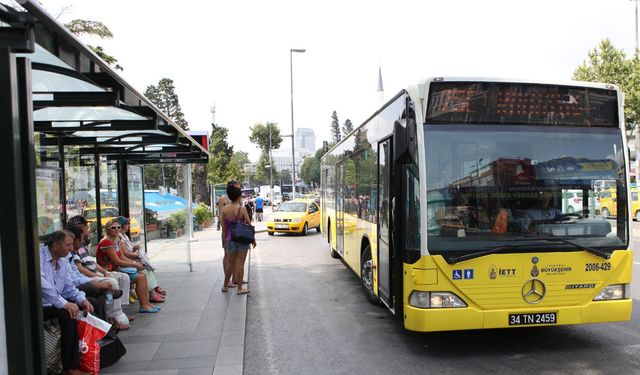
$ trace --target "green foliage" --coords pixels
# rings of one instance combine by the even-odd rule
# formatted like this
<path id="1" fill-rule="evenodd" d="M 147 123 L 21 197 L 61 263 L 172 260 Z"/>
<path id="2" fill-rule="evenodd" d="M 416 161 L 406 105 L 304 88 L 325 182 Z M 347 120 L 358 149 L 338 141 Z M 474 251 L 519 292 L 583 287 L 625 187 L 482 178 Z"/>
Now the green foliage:
<path id="1" fill-rule="evenodd" d="M 353 131 L 353 125 L 350 119 L 347 119 L 343 125 L 342 129 L 343 135 L 343 137 L 345 137 Z"/>
<path id="2" fill-rule="evenodd" d="M 199 203 L 194 209 L 194 216 L 196 221 L 199 225 L 203 225 L 203 224 L 208 222 L 209 223 L 212 221 L 213 217 L 212 212 L 209 206 L 203 203 Z"/>
<path id="3" fill-rule="evenodd" d="M 150 190 L 156 190 L 159 186 L 170 187 L 177 189 L 182 185 L 182 178 L 179 173 L 179 169 L 177 165 L 173 164 L 149 164 L 144 166 L 144 188 Z"/>
<path id="4" fill-rule="evenodd" d="M 333 111 L 331 118 L 331 129 L 332 139 L 334 143 L 336 143 L 340 142 L 341 138 L 340 127 L 338 116 L 336 111 Z"/>
<path id="5" fill-rule="evenodd" d="M 251 133 L 248 139 L 264 152 L 269 150 L 278 149 L 282 141 L 282 137 L 280 135 L 280 131 L 277 124 L 268 122 L 265 124 L 259 123 L 250 128 Z"/>
<path id="6" fill-rule="evenodd" d="M 86 35 L 98 37 L 102 39 L 111 39 L 113 35 L 109 28 L 103 23 L 98 21 L 85 20 L 81 19 L 75 19 L 64 25 L 69 31 L 78 36 Z"/>
<path id="7" fill-rule="evenodd" d="M 168 78 L 162 78 L 158 83 L 158 85 L 149 85 L 143 94 L 163 112 L 179 126 L 184 130 L 188 130 L 188 123 L 185 119 L 179 103 L 178 95 L 176 94 L 173 80 Z"/>
<path id="8" fill-rule="evenodd" d="M 310 156 L 305 158 L 301 167 L 300 178 L 308 184 L 320 185 L 320 169 L 321 159 L 325 152 L 321 147 L 315 152 L 314 156 Z"/>
<path id="9" fill-rule="evenodd" d="M 244 165 L 250 162 L 247 152 L 241 151 L 237 151 L 231 156 L 228 172 L 228 180 L 245 181 Z"/>
<path id="10" fill-rule="evenodd" d="M 626 126 L 628 130 L 633 129 L 640 119 L 640 62 L 636 56 L 628 60 L 626 55 L 622 49 L 616 49 L 609 39 L 603 39 L 597 47 L 590 51 L 583 64 L 578 67 L 573 75 L 573 79 L 584 81 L 609 83 L 617 85 L 625 94 L 625 106 L 624 110 Z"/>
<path id="11" fill-rule="evenodd" d="M 169 230 L 173 230 L 184 229 L 185 226 L 187 221 L 187 214 L 185 210 L 184 210 L 177 212 L 170 215 L 170 216 L 167 220 L 167 225 L 169 228 Z"/>
<path id="12" fill-rule="evenodd" d="M 64 25 L 72 33 L 79 37 L 85 35 L 96 37 L 103 39 L 109 39 L 113 38 L 113 35 L 109 28 L 103 23 L 98 21 L 85 20 L 81 19 L 75 19 Z M 116 70 L 124 70 L 117 62 L 119 61 L 114 56 L 107 54 L 101 46 L 96 46 L 88 45 L 93 51 L 109 65 Z"/>
<path id="13" fill-rule="evenodd" d="M 230 146 L 228 142 L 228 129 L 213 123 L 212 125 L 211 142 L 209 148 L 209 150 L 212 155 L 209 160 L 207 173 L 208 179 L 211 184 L 225 184 L 230 178 L 230 173 L 229 172 L 231 159 L 234 153 L 233 146 Z"/>

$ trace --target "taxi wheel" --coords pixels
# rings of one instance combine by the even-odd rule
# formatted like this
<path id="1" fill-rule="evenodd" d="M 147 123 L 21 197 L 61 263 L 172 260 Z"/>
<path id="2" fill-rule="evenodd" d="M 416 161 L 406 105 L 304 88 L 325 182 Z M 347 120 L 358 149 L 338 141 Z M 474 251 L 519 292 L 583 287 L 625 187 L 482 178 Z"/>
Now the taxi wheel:
<path id="1" fill-rule="evenodd" d="M 640 221 L 640 210 L 637 210 L 635 213 L 635 219 L 636 221 Z"/>
<path id="2" fill-rule="evenodd" d="M 371 253 L 371 249 L 369 245 L 367 245 L 363 252 L 361 259 L 361 280 L 364 293 L 370 303 L 376 305 L 380 305 L 380 300 L 375 294 L 373 290 L 373 283 L 374 273 L 372 260 Z"/>
<path id="3" fill-rule="evenodd" d="M 601 212 L 602 212 L 602 216 L 605 218 L 609 218 L 610 214 L 609 210 L 607 208 L 603 208 Z"/>
<path id="4" fill-rule="evenodd" d="M 308 232 L 308 225 L 309 224 L 305 223 L 301 233 L 303 236 L 307 236 Z"/>
<path id="5" fill-rule="evenodd" d="M 319 234 L 321 231 L 321 229 L 319 225 L 316 227 L 316 230 Z"/>
<path id="6" fill-rule="evenodd" d="M 268 231 L 268 235 L 273 236 L 274 234 L 274 232 L 272 231 Z"/>

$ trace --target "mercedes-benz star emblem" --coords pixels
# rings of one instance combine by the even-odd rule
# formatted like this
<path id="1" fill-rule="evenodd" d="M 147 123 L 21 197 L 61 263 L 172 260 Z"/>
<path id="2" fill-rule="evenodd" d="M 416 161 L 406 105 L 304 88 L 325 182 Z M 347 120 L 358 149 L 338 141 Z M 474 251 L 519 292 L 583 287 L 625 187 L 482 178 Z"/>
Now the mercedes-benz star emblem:
<path id="1" fill-rule="evenodd" d="M 522 288 L 522 294 L 523 298 L 527 303 L 532 304 L 536 304 L 540 302 L 544 297 L 546 293 L 546 287 L 542 280 L 536 278 L 532 278 L 525 282 Z"/>

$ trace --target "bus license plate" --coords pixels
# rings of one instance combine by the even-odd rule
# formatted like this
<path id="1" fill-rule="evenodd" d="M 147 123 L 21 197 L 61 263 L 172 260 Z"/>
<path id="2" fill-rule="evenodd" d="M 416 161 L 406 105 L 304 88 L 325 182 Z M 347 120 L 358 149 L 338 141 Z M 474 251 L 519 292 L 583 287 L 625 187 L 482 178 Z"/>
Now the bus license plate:
<path id="1" fill-rule="evenodd" d="M 551 324 L 557 324 L 557 312 L 550 312 L 548 313 L 535 313 L 513 314 L 509 314 L 509 326 L 528 325 Z"/>
<path id="2" fill-rule="evenodd" d="M 285 224 L 278 224 L 277 226 L 276 224 L 276 229 L 289 229 L 289 225 Z"/>

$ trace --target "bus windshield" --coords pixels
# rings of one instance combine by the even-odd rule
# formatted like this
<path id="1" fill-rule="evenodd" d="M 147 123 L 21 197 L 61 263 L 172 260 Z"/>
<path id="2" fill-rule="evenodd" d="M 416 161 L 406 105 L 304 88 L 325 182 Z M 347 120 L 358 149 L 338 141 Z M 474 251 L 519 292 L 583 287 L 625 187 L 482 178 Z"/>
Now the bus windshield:
<path id="1" fill-rule="evenodd" d="M 530 251 L 534 245 L 537 251 L 574 251 L 582 245 L 608 252 L 628 245 L 627 221 L 626 182 L 622 137 L 618 128 L 532 126 L 528 125 L 440 125 L 428 124 L 424 126 L 426 159 L 428 251 L 433 255 L 451 256 L 488 250 L 498 247 L 511 251 Z M 564 240 L 548 241 L 552 237 Z M 541 240 L 546 240 L 545 245 L 541 247 Z"/>

